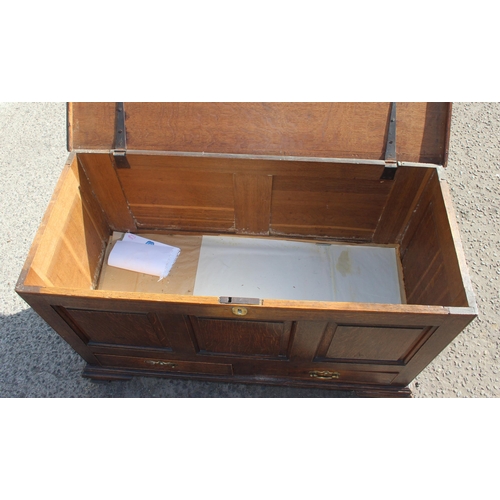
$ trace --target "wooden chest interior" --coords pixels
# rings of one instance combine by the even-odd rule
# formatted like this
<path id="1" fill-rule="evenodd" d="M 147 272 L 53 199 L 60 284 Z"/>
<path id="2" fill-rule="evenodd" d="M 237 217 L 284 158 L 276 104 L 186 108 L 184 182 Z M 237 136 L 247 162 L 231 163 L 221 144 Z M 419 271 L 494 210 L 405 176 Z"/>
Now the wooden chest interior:
<path id="1" fill-rule="evenodd" d="M 384 103 L 322 105 L 302 104 L 126 104 L 126 165 L 118 157 L 114 103 L 96 105 L 74 104 L 69 106 L 69 143 L 71 152 L 17 285 L 18 293 L 89 362 L 84 375 L 95 378 L 116 379 L 147 375 L 352 389 L 360 394 L 409 395 L 407 384 L 477 315 L 448 189 L 438 166 L 446 163 L 450 108 L 444 103 L 398 103 L 398 165 L 393 179 L 386 179 L 388 165 L 386 153 L 391 107 Z M 192 290 L 202 238 L 209 235 L 395 248 L 401 288 L 401 303 L 336 302 L 303 298 L 299 300 L 267 296 L 195 295 Z M 107 255 L 115 240 L 127 231 L 179 246 L 190 276 L 180 285 L 128 271 L 115 272 L 107 266 Z"/>

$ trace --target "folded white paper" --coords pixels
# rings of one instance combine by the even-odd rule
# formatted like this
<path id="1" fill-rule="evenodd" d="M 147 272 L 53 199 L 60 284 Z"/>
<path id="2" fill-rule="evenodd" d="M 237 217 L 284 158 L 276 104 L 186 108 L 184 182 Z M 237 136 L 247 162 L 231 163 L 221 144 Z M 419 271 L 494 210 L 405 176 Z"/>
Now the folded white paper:
<path id="1" fill-rule="evenodd" d="M 160 246 L 168 247 L 169 245 L 156 241 L 147 239 L 145 238 L 132 233 L 125 233 L 122 239 L 122 241 L 145 244 L 149 245 Z"/>
<path id="2" fill-rule="evenodd" d="M 135 241 L 135 242 L 119 240 L 115 244 L 108 258 L 108 265 L 136 272 L 157 276 L 159 277 L 159 281 L 168 275 L 180 252 L 179 248 L 174 247 L 156 242 L 153 244 L 136 244 L 141 241 Z"/>

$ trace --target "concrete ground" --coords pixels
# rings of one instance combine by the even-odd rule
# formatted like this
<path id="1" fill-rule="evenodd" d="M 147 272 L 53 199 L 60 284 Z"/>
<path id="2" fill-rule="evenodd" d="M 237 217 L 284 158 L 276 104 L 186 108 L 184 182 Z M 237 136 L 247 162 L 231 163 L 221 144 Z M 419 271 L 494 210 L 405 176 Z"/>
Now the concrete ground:
<path id="1" fill-rule="evenodd" d="M 0 211 L 4 225 L 0 240 L 1 269 L 0 284 L 0 397 L 286 397 L 352 397 L 351 393 L 322 390 L 297 389 L 252 385 L 227 384 L 138 377 L 129 382 L 95 383 L 81 377 L 84 361 L 16 295 L 14 287 L 63 165 L 68 154 L 65 148 L 65 103 L 0 103 Z M 479 308 L 479 317 L 419 375 L 412 385 L 415 398 L 450 397 L 496 397 L 500 395 L 499 355 L 500 201 L 500 103 L 455 103 L 453 110 L 449 161 L 447 172 L 464 248 Z"/>

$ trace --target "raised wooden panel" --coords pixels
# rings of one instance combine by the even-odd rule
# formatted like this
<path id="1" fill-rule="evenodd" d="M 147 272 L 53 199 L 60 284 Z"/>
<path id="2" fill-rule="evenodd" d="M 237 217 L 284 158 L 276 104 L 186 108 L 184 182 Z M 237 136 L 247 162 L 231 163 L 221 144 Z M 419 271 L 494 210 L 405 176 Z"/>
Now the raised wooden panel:
<path id="1" fill-rule="evenodd" d="M 286 357 L 292 322 L 272 322 L 250 321 L 227 320 L 211 318 L 204 318 L 190 317 L 194 332 L 200 352 L 207 353 L 247 356 L 266 357 Z"/>
<path id="2" fill-rule="evenodd" d="M 411 219 L 401 243 L 401 255 L 407 300 L 408 304 L 417 304 L 466 307 L 468 304 L 454 240 L 439 180 L 435 174 L 430 180 Z"/>
<path id="3" fill-rule="evenodd" d="M 202 230 L 227 231 L 234 228 L 234 198 L 233 177 L 232 173 L 212 171 L 201 167 L 183 168 L 170 159 L 166 159 L 163 164 L 156 162 L 152 158 L 130 155 L 129 160 L 131 169 L 119 169 L 118 174 L 131 211 L 139 227 L 156 229 L 161 228 L 175 228 L 187 230 Z"/>
<path id="4" fill-rule="evenodd" d="M 38 249 L 34 257 L 26 284 L 91 289 L 96 283 L 109 232 L 102 210 L 92 193 L 87 179 L 75 157 L 64 170 L 57 188 L 57 196 L 53 198 L 50 204 L 43 233 L 40 238 Z"/>
<path id="5" fill-rule="evenodd" d="M 273 182 L 273 194 L 271 210 L 271 233 L 291 235 L 313 235 L 355 239 L 371 241 L 383 209 L 386 204 L 392 184 L 380 182 L 382 167 L 372 167 L 366 178 L 357 178 L 354 169 L 349 174 L 344 167 L 332 166 L 331 171 L 322 177 L 300 176 L 275 176 Z"/>
<path id="6" fill-rule="evenodd" d="M 73 309 L 59 307 L 58 312 L 81 338 L 86 338 L 89 345 L 101 343 L 128 346 L 147 347 L 170 348 L 170 344 L 164 331 L 156 315 L 152 313 L 131 313 Z"/>
<path id="7" fill-rule="evenodd" d="M 390 244 L 399 243 L 402 235 L 406 229 L 409 221 L 416 207 L 420 197 L 426 186 L 431 176 L 435 173 L 435 169 L 431 168 L 413 167 L 399 167 L 396 174 L 394 181 L 389 182 L 392 188 L 385 207 L 377 225 L 373 241 L 379 244 Z"/>
<path id="8" fill-rule="evenodd" d="M 407 299 L 408 303 L 439 303 L 444 301 L 450 296 L 450 291 L 445 287 L 440 286 L 437 290 L 435 279 L 446 279 L 443 257 L 439 244 L 439 238 L 433 212 L 433 207 L 431 202 L 427 207 L 413 239 L 411 240 L 402 260 L 405 272 L 405 282 L 407 293 Z M 420 261 L 420 265 L 408 265 L 409 262 L 415 263 Z"/>
<path id="9" fill-rule="evenodd" d="M 234 175 L 235 203 L 235 225 L 237 234 L 244 234 L 265 235 L 269 234 L 270 215 L 271 211 L 272 176 L 268 175 L 258 175 L 239 173 Z"/>
<path id="10" fill-rule="evenodd" d="M 94 194 L 99 202 L 106 217 L 109 225 L 113 230 L 126 232 L 136 230 L 136 224 L 130 212 L 128 205 L 115 169 L 109 154 L 98 154 L 80 153 L 78 157 L 81 164 L 89 181 Z"/>
<path id="11" fill-rule="evenodd" d="M 409 356 L 427 335 L 430 329 L 426 328 L 383 327 L 373 326 L 358 326 L 338 325 L 334 331 L 332 339 L 326 352 L 319 355 L 327 359 L 361 361 L 370 361 L 374 363 L 395 362 L 404 363 L 408 361 Z"/>

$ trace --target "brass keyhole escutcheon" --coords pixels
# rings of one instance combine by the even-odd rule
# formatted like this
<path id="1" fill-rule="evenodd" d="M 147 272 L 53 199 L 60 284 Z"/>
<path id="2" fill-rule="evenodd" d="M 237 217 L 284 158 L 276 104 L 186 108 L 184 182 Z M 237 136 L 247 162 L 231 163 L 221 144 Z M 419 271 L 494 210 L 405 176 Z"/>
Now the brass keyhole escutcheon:
<path id="1" fill-rule="evenodd" d="M 234 314 L 238 316 L 245 316 L 248 312 L 248 310 L 244 307 L 233 307 L 232 310 L 233 314 Z"/>

